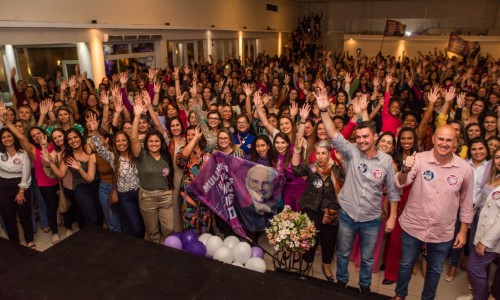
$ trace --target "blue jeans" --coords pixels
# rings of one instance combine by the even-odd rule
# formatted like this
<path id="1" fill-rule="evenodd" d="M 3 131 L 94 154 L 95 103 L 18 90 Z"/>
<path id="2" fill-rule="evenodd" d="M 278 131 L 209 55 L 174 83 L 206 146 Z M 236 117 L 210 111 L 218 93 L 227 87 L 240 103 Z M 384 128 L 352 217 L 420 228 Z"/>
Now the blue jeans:
<path id="1" fill-rule="evenodd" d="M 337 249 L 337 268 L 336 275 L 337 279 L 345 283 L 349 281 L 348 265 L 351 251 L 356 235 L 359 234 L 360 238 L 360 246 L 362 257 L 359 276 L 359 285 L 363 287 L 370 287 L 372 276 L 372 268 L 374 260 L 373 256 L 378 236 L 381 219 L 379 218 L 365 222 L 355 222 L 342 208 L 339 213 L 339 223 Z"/>
<path id="2" fill-rule="evenodd" d="M 132 190 L 127 192 L 119 192 L 119 202 L 118 204 L 120 213 L 120 217 L 122 228 L 122 232 L 126 233 L 133 236 L 143 238 L 144 234 L 144 227 L 141 214 L 139 210 L 138 195 L 138 190 Z"/>
<path id="3" fill-rule="evenodd" d="M 399 272 L 396 290 L 396 294 L 401 297 L 406 297 L 408 294 L 408 286 L 412 275 L 412 271 L 422 247 L 425 244 L 427 249 L 427 267 L 423 291 L 422 292 L 421 299 L 425 300 L 430 299 L 434 299 L 442 270 L 443 264 L 453 243 L 453 240 L 447 242 L 437 243 L 425 243 L 408 234 L 403 230 L 402 237 L 402 255 L 399 267 Z"/>
<path id="4" fill-rule="evenodd" d="M 33 167 L 31 170 L 31 179 L 32 179 L 30 192 L 32 193 L 31 196 L 32 201 L 31 202 L 31 209 L 32 215 L 33 231 L 36 232 L 37 230 L 36 214 L 35 205 L 38 204 L 39 213 L 40 219 L 39 218 L 41 228 L 49 228 L 49 223 L 47 215 L 47 207 L 39 188 Z"/>
<path id="5" fill-rule="evenodd" d="M 99 187 L 99 200 L 107 223 L 110 230 L 117 232 L 121 232 L 121 228 L 120 219 L 119 209 L 118 205 L 112 205 L 110 208 L 109 201 L 109 196 L 112 189 L 112 185 L 108 183 L 101 181 Z"/>

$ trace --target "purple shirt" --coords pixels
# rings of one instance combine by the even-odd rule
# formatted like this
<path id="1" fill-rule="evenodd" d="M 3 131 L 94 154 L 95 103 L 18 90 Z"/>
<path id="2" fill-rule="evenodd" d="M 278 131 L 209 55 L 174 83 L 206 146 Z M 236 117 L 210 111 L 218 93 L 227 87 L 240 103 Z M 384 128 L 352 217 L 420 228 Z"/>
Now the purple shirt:
<path id="1" fill-rule="evenodd" d="M 402 229 L 412 236 L 424 242 L 436 243 L 447 242 L 453 239 L 458 210 L 460 210 L 460 219 L 462 223 L 471 223 L 473 218 L 473 171 L 466 161 L 454 154 L 451 161 L 443 166 L 435 159 L 433 149 L 416 155 L 415 165 L 409 173 L 406 183 L 400 184 L 396 173 L 395 180 L 396 185 L 401 188 L 413 183 L 407 203 L 399 221 Z"/>

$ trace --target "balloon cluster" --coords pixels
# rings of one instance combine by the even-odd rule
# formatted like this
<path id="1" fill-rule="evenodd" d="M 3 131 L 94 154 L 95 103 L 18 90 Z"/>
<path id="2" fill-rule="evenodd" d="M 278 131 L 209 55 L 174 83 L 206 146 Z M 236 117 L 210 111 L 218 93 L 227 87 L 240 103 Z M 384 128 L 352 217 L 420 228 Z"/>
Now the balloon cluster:
<path id="1" fill-rule="evenodd" d="M 211 257 L 216 260 L 226 263 L 263 273 L 266 271 L 266 264 L 263 259 L 264 253 L 260 247 L 251 247 L 247 242 L 241 242 L 236 236 L 229 236 L 223 240 L 219 237 L 206 233 L 202 234 L 199 238 L 194 230 L 190 230 L 183 233 L 174 233 L 165 239 L 164 244 L 165 246 L 188 252 L 197 255 Z"/>

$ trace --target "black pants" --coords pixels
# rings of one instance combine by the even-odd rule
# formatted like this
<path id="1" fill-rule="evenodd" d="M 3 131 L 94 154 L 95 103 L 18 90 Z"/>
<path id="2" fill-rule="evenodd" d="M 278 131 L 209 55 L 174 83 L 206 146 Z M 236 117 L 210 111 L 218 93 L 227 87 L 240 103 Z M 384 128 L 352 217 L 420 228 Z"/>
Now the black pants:
<path id="1" fill-rule="evenodd" d="M 33 226 L 31 216 L 31 191 L 28 189 L 24 191 L 25 202 L 19 205 L 15 200 L 15 198 L 19 190 L 18 184 L 21 182 L 21 178 L 12 178 L 10 179 L 0 178 L 0 190 L 2 194 L 0 197 L 0 214 L 4 221 L 9 239 L 10 240 L 19 243 L 20 241 L 17 223 L 17 218 L 18 216 L 22 226 L 26 243 L 33 242 Z"/>
<path id="2" fill-rule="evenodd" d="M 85 220 L 83 214 L 80 209 L 76 201 L 76 199 L 74 191 L 63 187 L 66 198 L 70 200 L 71 205 L 69 209 L 66 213 L 62 214 L 64 219 L 64 224 L 66 229 L 72 229 L 72 225 L 74 222 L 76 220 L 80 229 L 85 227 Z"/>
<path id="3" fill-rule="evenodd" d="M 309 263 L 313 262 L 317 246 L 321 242 L 322 254 L 322 262 L 325 264 L 329 264 L 332 262 L 336 244 L 337 237 L 338 225 L 328 225 L 322 224 L 323 215 L 323 211 L 316 211 L 309 208 L 305 208 L 301 210 L 313 221 L 315 226 L 318 231 L 315 238 L 316 241 L 315 246 L 310 249 L 304 256 L 304 260 Z"/>
<path id="4" fill-rule="evenodd" d="M 59 198 L 57 194 L 58 188 L 59 190 L 59 185 L 55 185 L 53 186 L 40 186 L 39 188 L 47 207 L 47 216 L 49 224 L 50 229 L 53 235 L 58 233 L 57 215 L 58 205 Z"/>
<path id="5" fill-rule="evenodd" d="M 90 183 L 86 183 L 78 184 L 75 188 L 75 195 L 76 201 L 80 209 L 83 214 L 85 221 L 87 225 L 91 224 L 92 225 L 102 226 L 104 217 L 103 218 L 102 208 L 99 201 L 99 181 L 97 180 Z"/>

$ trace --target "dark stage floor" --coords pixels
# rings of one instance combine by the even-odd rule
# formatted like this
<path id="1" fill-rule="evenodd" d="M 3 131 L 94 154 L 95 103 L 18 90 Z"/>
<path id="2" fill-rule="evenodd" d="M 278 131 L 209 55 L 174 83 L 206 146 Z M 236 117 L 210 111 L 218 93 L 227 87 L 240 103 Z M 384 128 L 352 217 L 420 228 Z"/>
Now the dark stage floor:
<path id="1" fill-rule="evenodd" d="M 236 299 L 341 299 L 352 300 L 369 298 L 360 295 L 353 289 L 341 290 L 329 285 L 325 281 L 316 279 L 304 280 L 285 274 L 269 271 L 263 274 L 182 252 L 142 240 L 95 227 L 88 227 L 42 253 L 38 253 L 4 240 L 0 239 L 0 299 Z M 371 299 L 390 299 L 386 296 L 374 295 Z"/>

